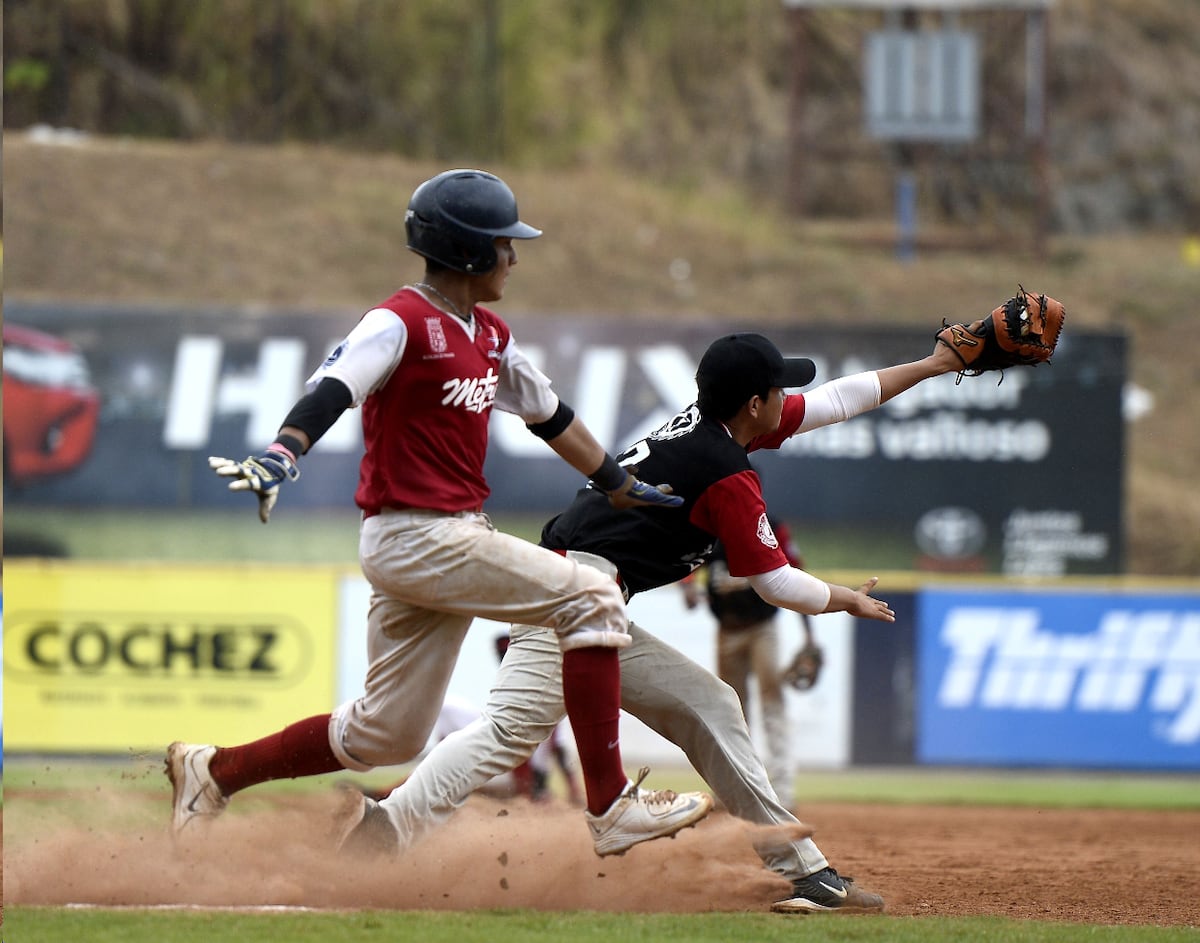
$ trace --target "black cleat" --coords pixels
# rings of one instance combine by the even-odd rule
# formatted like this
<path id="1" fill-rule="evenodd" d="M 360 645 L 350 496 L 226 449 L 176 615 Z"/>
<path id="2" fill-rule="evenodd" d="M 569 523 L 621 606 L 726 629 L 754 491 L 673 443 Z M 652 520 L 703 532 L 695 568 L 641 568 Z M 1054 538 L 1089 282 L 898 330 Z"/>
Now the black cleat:
<path id="1" fill-rule="evenodd" d="M 884 909 L 883 897 L 860 889 L 850 877 L 842 877 L 831 867 L 793 881 L 791 897 L 775 902 L 771 908 L 772 912 L 795 914 L 822 913 L 881 913 Z"/>

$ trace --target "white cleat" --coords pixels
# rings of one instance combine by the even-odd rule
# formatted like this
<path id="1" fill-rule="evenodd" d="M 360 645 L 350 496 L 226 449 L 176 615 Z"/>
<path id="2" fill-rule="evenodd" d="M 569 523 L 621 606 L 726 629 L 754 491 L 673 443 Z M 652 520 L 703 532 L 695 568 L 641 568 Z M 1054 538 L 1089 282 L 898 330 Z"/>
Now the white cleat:
<path id="1" fill-rule="evenodd" d="M 678 793 L 668 790 L 651 791 L 640 789 L 640 784 L 649 773 L 649 768 L 643 766 L 638 776 L 602 815 L 595 815 L 584 811 L 593 838 L 595 853 L 600 856 L 621 855 L 635 844 L 663 837 L 672 836 L 681 829 L 693 826 L 708 814 L 713 804 L 710 796 L 700 792 Z"/>
<path id="2" fill-rule="evenodd" d="M 210 775 L 209 764 L 217 748 L 210 745 L 187 744 L 177 741 L 168 746 L 165 767 L 166 774 L 173 787 L 173 813 L 171 827 L 173 833 L 178 836 L 191 824 L 194 828 L 197 822 L 210 820 L 221 814 L 229 802 Z"/>

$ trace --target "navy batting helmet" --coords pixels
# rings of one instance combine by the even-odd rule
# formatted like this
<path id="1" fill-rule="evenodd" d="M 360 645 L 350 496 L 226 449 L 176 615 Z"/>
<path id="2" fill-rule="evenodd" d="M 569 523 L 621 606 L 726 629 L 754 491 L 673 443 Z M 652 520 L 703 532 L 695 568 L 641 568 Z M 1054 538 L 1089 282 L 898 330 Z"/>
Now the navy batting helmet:
<path id="1" fill-rule="evenodd" d="M 412 195 L 405 218 L 408 249 L 454 270 L 471 274 L 482 274 L 491 270 L 498 262 L 493 241 L 496 237 L 531 239 L 541 235 L 541 231 L 520 221 L 515 197 L 509 187 L 495 175 L 479 170 L 460 169 L 443 172 L 421 184 Z"/>

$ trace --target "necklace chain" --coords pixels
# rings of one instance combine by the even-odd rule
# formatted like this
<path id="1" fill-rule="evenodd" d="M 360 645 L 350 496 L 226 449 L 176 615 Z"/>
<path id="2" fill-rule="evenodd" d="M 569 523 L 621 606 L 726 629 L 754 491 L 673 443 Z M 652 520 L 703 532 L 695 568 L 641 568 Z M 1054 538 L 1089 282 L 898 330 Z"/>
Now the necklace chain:
<path id="1" fill-rule="evenodd" d="M 435 296 L 449 308 L 451 312 L 465 322 L 470 322 L 470 315 L 462 311 L 457 304 L 456 304 L 443 293 L 429 283 L 423 281 L 415 283 L 413 287 L 426 290 Z"/>

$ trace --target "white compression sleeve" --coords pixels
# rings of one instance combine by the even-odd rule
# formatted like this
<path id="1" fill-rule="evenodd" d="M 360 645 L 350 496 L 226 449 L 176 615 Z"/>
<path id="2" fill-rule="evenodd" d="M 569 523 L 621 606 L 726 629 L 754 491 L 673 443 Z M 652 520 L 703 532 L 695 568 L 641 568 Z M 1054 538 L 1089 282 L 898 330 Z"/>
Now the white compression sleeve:
<path id="1" fill-rule="evenodd" d="M 873 370 L 831 380 L 803 394 L 805 399 L 805 417 L 797 433 L 843 421 L 878 407 L 881 401 L 881 388 L 878 374 Z"/>
<path id="2" fill-rule="evenodd" d="M 748 577 L 750 584 L 762 599 L 772 605 L 807 614 L 818 614 L 825 610 L 831 598 L 831 591 L 829 585 L 804 571 L 787 564 L 774 570 Z"/>

